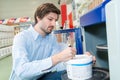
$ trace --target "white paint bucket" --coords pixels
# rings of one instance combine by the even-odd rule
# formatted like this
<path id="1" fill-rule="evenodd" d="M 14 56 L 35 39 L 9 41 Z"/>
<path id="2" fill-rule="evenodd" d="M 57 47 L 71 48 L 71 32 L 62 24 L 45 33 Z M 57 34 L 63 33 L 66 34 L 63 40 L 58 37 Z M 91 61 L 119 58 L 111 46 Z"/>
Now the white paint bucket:
<path id="1" fill-rule="evenodd" d="M 84 80 L 88 79 L 92 77 L 92 56 L 84 55 L 76 55 L 75 58 L 66 62 L 67 66 L 66 65 L 67 69 L 67 74 L 69 79 L 76 80 Z"/>

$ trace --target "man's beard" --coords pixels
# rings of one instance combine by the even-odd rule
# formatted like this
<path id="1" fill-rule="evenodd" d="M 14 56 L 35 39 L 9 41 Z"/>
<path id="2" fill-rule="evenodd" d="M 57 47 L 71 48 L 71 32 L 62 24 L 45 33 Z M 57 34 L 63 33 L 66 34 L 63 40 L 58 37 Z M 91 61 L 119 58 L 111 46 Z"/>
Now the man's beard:
<path id="1" fill-rule="evenodd" d="M 40 28 L 46 35 L 50 34 L 52 31 L 53 30 L 48 31 L 42 28 Z"/>

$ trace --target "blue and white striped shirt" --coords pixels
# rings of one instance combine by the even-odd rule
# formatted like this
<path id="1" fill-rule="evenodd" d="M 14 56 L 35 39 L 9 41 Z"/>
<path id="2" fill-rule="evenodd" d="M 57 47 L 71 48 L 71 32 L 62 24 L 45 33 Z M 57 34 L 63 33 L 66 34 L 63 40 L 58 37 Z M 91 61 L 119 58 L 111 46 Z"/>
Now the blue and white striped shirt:
<path id="1" fill-rule="evenodd" d="M 39 33 L 35 31 L 33 27 L 32 26 L 27 30 L 25 30 L 21 32 L 17 35 L 16 35 L 14 39 L 12 51 L 13 65 L 12 72 L 9 80 L 35 80 L 39 77 L 45 73 L 55 70 L 60 71 L 60 70 L 64 70 L 65 68 L 65 66 L 61 63 L 57 64 L 56 66 L 52 67 L 52 64 L 51 55 L 55 54 L 59 52 L 63 49 L 63 46 L 60 46 L 54 34 L 50 34 L 44 37 L 42 37 Z"/>

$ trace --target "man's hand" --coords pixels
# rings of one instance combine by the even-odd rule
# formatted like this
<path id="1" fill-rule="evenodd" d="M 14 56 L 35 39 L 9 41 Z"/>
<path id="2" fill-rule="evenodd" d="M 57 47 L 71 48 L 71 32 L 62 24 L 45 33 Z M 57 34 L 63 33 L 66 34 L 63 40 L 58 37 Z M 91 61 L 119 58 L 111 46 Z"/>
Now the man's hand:
<path id="1" fill-rule="evenodd" d="M 60 62 L 67 61 L 73 58 L 76 54 L 76 49 L 72 47 L 69 47 L 67 48 L 61 52 L 52 56 L 53 65 L 55 65 Z"/>
<path id="2" fill-rule="evenodd" d="M 91 56 L 92 56 L 92 58 L 93 58 L 93 64 L 97 63 L 96 62 L 96 60 L 95 56 L 93 56 L 92 55 L 90 52 L 85 52 L 85 55 Z"/>

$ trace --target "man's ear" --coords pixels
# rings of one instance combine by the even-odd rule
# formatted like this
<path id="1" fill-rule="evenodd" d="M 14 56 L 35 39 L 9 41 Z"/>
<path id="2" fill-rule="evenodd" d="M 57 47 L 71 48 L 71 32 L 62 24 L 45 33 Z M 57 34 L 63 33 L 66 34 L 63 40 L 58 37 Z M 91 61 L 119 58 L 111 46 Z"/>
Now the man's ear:
<path id="1" fill-rule="evenodd" d="M 38 16 L 36 17 L 37 21 L 40 21 L 40 18 Z"/>

